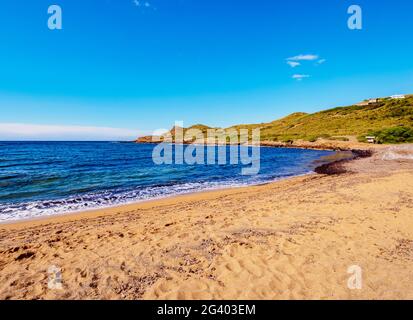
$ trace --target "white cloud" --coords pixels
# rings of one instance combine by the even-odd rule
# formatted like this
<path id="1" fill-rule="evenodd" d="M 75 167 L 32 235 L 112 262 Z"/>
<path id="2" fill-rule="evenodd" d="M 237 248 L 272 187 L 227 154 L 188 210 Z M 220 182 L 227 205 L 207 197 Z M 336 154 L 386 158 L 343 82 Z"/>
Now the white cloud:
<path id="1" fill-rule="evenodd" d="M 146 2 L 139 1 L 137 0 L 133 0 L 133 4 L 134 2 L 135 6 L 140 7 L 144 7 L 148 8 L 152 6 L 151 5 L 150 3 L 146 1 Z"/>
<path id="2" fill-rule="evenodd" d="M 296 56 L 288 58 L 287 59 L 287 60 L 292 61 L 311 61 L 319 59 L 319 57 L 318 55 L 308 54 L 301 54 Z"/>
<path id="3" fill-rule="evenodd" d="M 301 74 L 294 74 L 292 77 L 292 78 L 297 80 L 300 81 L 306 78 L 309 78 L 310 76 L 311 75 Z"/>
<path id="4" fill-rule="evenodd" d="M 68 141 L 72 140 L 80 141 L 93 141 L 97 140 L 102 141 L 126 141 L 135 139 L 140 133 L 138 130 L 134 130 L 119 128 L 84 126 L 72 126 L 50 125 L 41 125 L 17 123 L 0 123 L 0 140 L 51 140 Z"/>
<path id="5" fill-rule="evenodd" d="M 295 68 L 302 65 L 302 61 L 314 61 L 313 65 L 315 66 L 320 65 L 326 62 L 327 60 L 323 58 L 319 57 L 319 55 L 311 54 L 300 54 L 286 59 L 287 64 L 293 68 Z M 292 78 L 298 81 L 302 81 L 303 79 L 311 77 L 309 76 L 311 75 L 303 74 L 293 74 Z"/>
<path id="6" fill-rule="evenodd" d="M 293 61 L 287 61 L 287 64 L 291 66 L 293 68 L 294 68 L 301 65 L 299 62 Z"/>

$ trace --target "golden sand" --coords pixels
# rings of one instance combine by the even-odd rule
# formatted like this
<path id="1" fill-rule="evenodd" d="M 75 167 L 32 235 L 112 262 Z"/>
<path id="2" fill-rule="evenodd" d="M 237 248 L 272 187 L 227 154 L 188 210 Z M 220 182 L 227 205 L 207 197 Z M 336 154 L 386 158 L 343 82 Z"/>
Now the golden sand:
<path id="1" fill-rule="evenodd" d="M 9 299 L 413 299 L 413 161 L 406 158 L 383 160 L 386 150 L 380 149 L 373 157 L 355 160 L 345 165 L 349 172 L 339 175 L 308 175 L 259 186 L 200 193 L 108 209 L 5 225 L 0 225 L 0 299 Z M 362 269 L 362 289 L 349 289 L 347 283 L 350 276 L 346 271 L 355 264 Z M 62 288 L 50 286 L 52 270 L 61 270 Z"/>

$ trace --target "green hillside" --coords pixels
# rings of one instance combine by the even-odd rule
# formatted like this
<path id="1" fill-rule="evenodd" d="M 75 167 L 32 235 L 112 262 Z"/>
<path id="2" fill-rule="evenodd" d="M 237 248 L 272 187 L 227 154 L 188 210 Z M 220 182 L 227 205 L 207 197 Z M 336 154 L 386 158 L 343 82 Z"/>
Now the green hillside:
<path id="1" fill-rule="evenodd" d="M 368 134 L 380 137 L 379 142 L 384 143 L 392 143 L 413 142 L 413 94 L 403 99 L 396 99 L 385 98 L 379 99 L 374 103 L 365 102 L 355 105 L 344 107 L 339 107 L 311 114 L 303 113 L 294 113 L 284 118 L 267 123 L 255 124 L 243 124 L 230 127 L 225 130 L 246 128 L 250 130 L 257 128 L 261 128 L 261 141 L 272 141 L 287 142 L 300 140 L 315 141 L 319 138 L 334 140 L 348 140 L 348 136 L 357 137 L 362 142 Z M 188 128 L 183 129 L 185 133 L 188 129 L 198 129 L 202 131 L 205 136 L 210 127 L 198 124 Z M 139 141 L 145 142 L 150 141 L 149 137 L 142 137 Z M 171 131 L 173 137 L 175 131 L 173 127 Z"/>
<path id="2" fill-rule="evenodd" d="M 393 100 L 388 98 L 384 99 L 379 99 L 377 103 L 369 105 L 356 105 L 331 109 L 311 114 L 301 113 L 295 113 L 283 118 L 269 123 L 254 125 L 241 125 L 235 126 L 232 128 L 261 128 L 261 140 L 270 141 L 306 140 L 313 141 L 318 138 L 322 138 L 341 139 L 342 136 L 363 136 L 386 129 L 403 126 L 409 128 L 413 127 L 413 96 L 409 96 L 405 99 Z"/>

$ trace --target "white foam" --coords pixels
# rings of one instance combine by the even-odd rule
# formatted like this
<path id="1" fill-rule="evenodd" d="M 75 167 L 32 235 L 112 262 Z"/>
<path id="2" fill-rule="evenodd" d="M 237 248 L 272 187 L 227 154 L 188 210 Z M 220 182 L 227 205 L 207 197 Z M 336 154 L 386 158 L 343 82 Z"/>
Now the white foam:
<path id="1" fill-rule="evenodd" d="M 64 199 L 46 200 L 17 203 L 12 204 L 8 203 L 0 203 L 0 222 L 5 222 L 22 220 L 55 215 L 105 208 L 134 203 L 150 200 L 154 200 L 176 195 L 186 194 L 201 191 L 206 191 L 262 184 L 282 179 L 289 176 L 282 176 L 274 178 L 266 177 L 267 179 L 260 178 L 256 180 L 242 181 L 232 180 L 226 181 L 202 182 L 178 184 L 170 186 L 162 186 L 142 188 L 125 191 L 108 191 L 92 193 L 76 196 L 72 196 Z M 300 175 L 308 174 L 312 172 L 308 172 Z"/>
<path id="2" fill-rule="evenodd" d="M 394 160 L 403 160 L 401 159 L 409 160 L 413 160 L 413 146 L 409 145 L 405 145 L 407 146 L 395 146 L 391 147 L 383 154 L 382 159 L 383 160 L 389 161 Z"/>
<path id="3" fill-rule="evenodd" d="M 168 186 L 163 186 L 143 188 L 120 192 L 104 192 L 92 193 L 80 196 L 72 196 L 64 199 L 46 200 L 19 203 L 9 204 L 11 203 L 0 204 L 0 222 L 13 221 L 60 214 L 77 212 L 102 208 L 110 207 L 171 196 L 199 191 L 213 190 L 221 188 L 236 187 L 247 185 L 246 183 L 231 181 L 219 182 L 189 183 Z"/>

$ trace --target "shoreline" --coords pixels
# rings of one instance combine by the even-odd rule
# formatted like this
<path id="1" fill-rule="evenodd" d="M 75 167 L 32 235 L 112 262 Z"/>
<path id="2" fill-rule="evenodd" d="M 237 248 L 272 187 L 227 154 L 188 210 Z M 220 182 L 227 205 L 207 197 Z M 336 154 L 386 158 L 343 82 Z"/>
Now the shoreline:
<path id="1" fill-rule="evenodd" d="M 352 161 L 359 159 L 372 157 L 374 155 L 374 151 L 372 150 L 351 150 L 353 156 L 354 157 L 341 159 L 324 164 L 321 165 L 315 168 L 315 173 L 319 174 L 334 175 L 339 174 L 343 174 L 349 172 L 345 165 Z"/>
<path id="2" fill-rule="evenodd" d="M 317 175 L 317 173 L 314 172 L 285 178 L 274 181 L 251 185 L 234 187 L 225 187 L 217 189 L 195 191 L 186 193 L 167 196 L 159 198 L 138 201 L 126 204 L 122 204 L 114 206 L 64 213 L 17 220 L 0 222 L 0 229 L 8 229 L 30 227 L 30 226 L 60 222 L 64 222 L 74 220 L 78 220 L 116 214 L 116 213 L 121 212 L 123 213 L 131 210 L 135 210 L 143 208 L 148 208 L 167 205 L 175 202 L 191 200 L 197 198 L 212 198 L 224 194 L 231 194 L 239 192 L 247 191 L 251 188 L 258 188 L 262 186 L 274 184 L 281 182 L 304 178 L 313 175 Z"/>
<path id="3" fill-rule="evenodd" d="M 411 278 L 413 247 L 413 161 L 405 158 L 405 152 L 413 152 L 413 145 L 407 150 L 399 150 L 399 157 L 386 160 L 387 149 L 377 151 L 371 156 L 338 163 L 347 171 L 337 174 L 312 174 L 283 180 L 263 185 L 191 194 L 89 213 L 61 216 L 45 220 L 0 226 L 0 299 L 242 299 L 329 299 L 413 299 L 413 281 L 405 281 Z M 347 286 L 348 277 L 347 268 L 353 265 L 359 265 L 363 271 L 363 290 L 350 290 Z M 49 266 L 62 268 L 63 290 L 50 290 L 47 284 Z"/>
<path id="4" fill-rule="evenodd" d="M 20 219 L 18 220 L 0 221 L 0 228 L 4 226 L 11 226 L 29 225 L 32 223 L 38 223 L 52 221 L 56 219 L 68 218 L 77 216 L 81 217 L 90 215 L 105 214 L 104 212 L 109 212 L 126 209 L 129 207 L 149 203 L 156 203 L 164 200 L 205 193 L 219 192 L 229 190 L 234 190 L 276 183 L 282 181 L 315 174 L 328 174 L 326 175 L 346 173 L 346 170 L 343 170 L 343 164 L 357 159 L 363 157 L 370 157 L 374 153 L 370 150 L 356 150 L 332 150 L 330 151 L 337 151 L 333 158 L 341 152 L 351 152 L 352 156 L 344 155 L 337 160 L 333 159 L 326 162 L 319 159 L 322 164 L 315 167 L 313 172 L 281 178 L 263 183 L 240 186 L 224 186 L 211 189 L 190 191 L 186 193 L 168 195 L 150 199 L 133 201 L 129 203 L 120 204 L 116 205 L 69 212 L 65 212 L 41 216 Z M 275 146 L 258 146 L 261 147 L 268 147 L 272 148 Z M 324 150 L 322 149 L 308 149 L 311 150 Z"/>
<path id="5" fill-rule="evenodd" d="M 287 148 L 299 149 L 316 150 L 345 151 L 355 151 L 359 150 L 363 151 L 375 149 L 385 148 L 387 145 L 379 144 L 373 144 L 355 141 L 349 141 L 331 140 L 320 138 L 316 141 L 312 142 L 304 140 L 298 140 L 290 142 L 271 141 L 263 140 L 257 147 Z M 147 144 L 151 145 L 163 142 L 159 140 L 146 139 L 149 137 L 143 137 L 143 140 L 129 141 L 125 143 L 142 144 Z M 200 145 L 209 146 L 243 146 L 240 143 L 236 144 L 221 144 L 204 142 Z M 187 145 L 198 144 L 192 141 L 184 141 L 178 144 Z M 177 144 L 176 142 L 172 142 L 173 145 Z M 255 145 L 247 145 L 252 147 Z"/>

